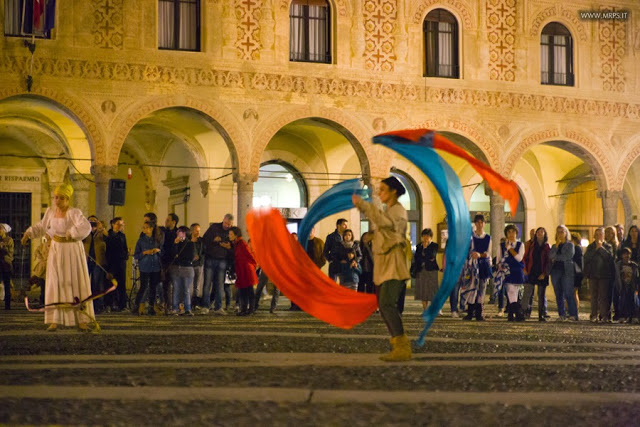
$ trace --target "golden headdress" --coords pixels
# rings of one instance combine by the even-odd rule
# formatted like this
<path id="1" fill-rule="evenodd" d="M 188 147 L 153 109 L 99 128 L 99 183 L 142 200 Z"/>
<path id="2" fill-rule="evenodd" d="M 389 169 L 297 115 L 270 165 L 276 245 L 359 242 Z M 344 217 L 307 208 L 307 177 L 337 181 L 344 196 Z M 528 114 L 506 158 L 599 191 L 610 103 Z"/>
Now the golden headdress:
<path id="1" fill-rule="evenodd" d="M 73 193 L 73 187 L 69 184 L 65 183 L 57 186 L 54 191 L 54 194 L 65 196 L 70 199 Z"/>

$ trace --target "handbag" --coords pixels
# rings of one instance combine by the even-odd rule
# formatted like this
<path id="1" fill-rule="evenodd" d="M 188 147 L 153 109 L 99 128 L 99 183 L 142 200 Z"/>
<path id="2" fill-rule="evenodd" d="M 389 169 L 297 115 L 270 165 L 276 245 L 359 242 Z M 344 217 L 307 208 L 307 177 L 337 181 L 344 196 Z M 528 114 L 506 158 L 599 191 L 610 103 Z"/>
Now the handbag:
<path id="1" fill-rule="evenodd" d="M 574 274 L 577 275 L 582 275 L 583 273 L 582 267 L 579 265 L 574 261 L 573 263 L 574 269 Z"/>

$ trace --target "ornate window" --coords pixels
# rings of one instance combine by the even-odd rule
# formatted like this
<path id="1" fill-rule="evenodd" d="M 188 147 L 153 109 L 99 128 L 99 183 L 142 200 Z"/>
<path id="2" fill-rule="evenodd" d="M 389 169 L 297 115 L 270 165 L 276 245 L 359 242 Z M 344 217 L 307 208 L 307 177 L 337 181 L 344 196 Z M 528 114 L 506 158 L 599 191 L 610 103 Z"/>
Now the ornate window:
<path id="1" fill-rule="evenodd" d="M 330 37 L 331 29 L 330 8 L 327 0 L 293 0 L 290 7 L 290 61 L 303 62 L 331 63 L 331 48 Z"/>
<path id="2" fill-rule="evenodd" d="M 443 9 L 434 9 L 426 15 L 423 26 L 425 42 L 425 57 L 426 65 L 425 76 L 432 77 L 459 78 L 458 29 L 458 23 L 455 17 L 449 12 Z"/>
<path id="3" fill-rule="evenodd" d="M 541 36 L 541 84 L 574 86 L 573 55 L 573 42 L 572 37 L 568 29 L 563 25 L 557 22 L 551 22 L 543 28 Z"/>
<path id="4" fill-rule="evenodd" d="M 5 36 L 30 36 L 47 39 L 51 38 L 51 31 L 54 27 L 55 19 L 55 0 L 5 0 L 4 5 L 4 32 Z"/>
<path id="5" fill-rule="evenodd" d="M 177 50 L 196 51 L 200 51 L 200 0 L 159 0 L 158 15 L 158 45 L 159 49 Z"/>

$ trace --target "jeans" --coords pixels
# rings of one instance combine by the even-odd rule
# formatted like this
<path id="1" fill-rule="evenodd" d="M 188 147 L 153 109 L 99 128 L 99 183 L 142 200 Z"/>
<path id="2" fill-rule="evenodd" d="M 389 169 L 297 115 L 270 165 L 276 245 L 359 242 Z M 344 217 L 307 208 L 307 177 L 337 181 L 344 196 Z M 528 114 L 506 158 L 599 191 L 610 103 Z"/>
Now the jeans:
<path id="1" fill-rule="evenodd" d="M 193 267 L 187 266 L 175 266 L 172 276 L 173 284 L 173 309 L 177 311 L 179 310 L 179 304 L 183 301 L 185 313 L 191 311 L 191 288 L 193 284 L 194 275 L 194 271 Z"/>
<path id="2" fill-rule="evenodd" d="M 207 308 L 211 308 L 211 296 L 212 290 L 214 295 L 214 310 L 220 309 L 222 305 L 222 295 L 224 291 L 224 283 L 228 262 L 226 259 L 217 259 L 205 258 L 204 277 L 204 282 L 202 302 L 203 307 Z"/>
<path id="3" fill-rule="evenodd" d="M 143 302 L 143 298 L 148 290 L 148 299 L 150 310 L 154 307 L 156 300 L 157 287 L 160 281 L 160 271 L 156 272 L 140 272 L 140 288 L 136 296 L 135 303 L 135 307 L 137 307 Z"/>
<path id="4" fill-rule="evenodd" d="M 532 306 L 532 300 L 534 291 L 536 284 L 538 287 L 537 295 L 538 297 L 538 314 L 540 318 L 546 316 L 547 311 L 546 288 L 546 282 L 543 280 L 536 280 L 531 283 L 526 283 L 524 286 L 524 294 L 522 300 L 522 306 L 524 311 L 530 310 Z"/>
<path id="5" fill-rule="evenodd" d="M 404 331 L 400 312 L 398 309 L 398 300 L 404 288 L 406 291 L 406 282 L 399 280 L 391 280 L 383 282 L 379 287 L 378 302 L 381 315 L 392 337 L 403 335 Z"/>
<path id="6" fill-rule="evenodd" d="M 262 292 L 268 282 L 268 278 L 264 272 L 261 272 L 259 278 L 257 287 L 255 293 L 255 309 L 257 309 L 259 305 L 261 296 L 262 296 Z M 270 307 L 272 310 L 276 308 L 278 300 L 280 293 L 280 291 L 274 286 L 273 294 Z"/>
<path id="7" fill-rule="evenodd" d="M 560 317 L 566 317 L 564 300 L 567 300 L 569 312 L 569 316 L 577 317 L 578 314 L 577 309 L 577 304 L 575 299 L 573 281 L 573 274 L 565 274 L 564 270 L 552 269 L 551 274 L 551 278 L 558 307 L 558 313 Z"/>
<path id="8" fill-rule="evenodd" d="M 91 294 L 96 294 L 101 292 L 104 290 L 105 276 L 103 271 L 100 266 L 90 261 L 89 266 L 91 289 Z M 104 301 L 102 297 L 97 299 L 93 300 L 94 310 L 99 313 L 104 310 Z"/>

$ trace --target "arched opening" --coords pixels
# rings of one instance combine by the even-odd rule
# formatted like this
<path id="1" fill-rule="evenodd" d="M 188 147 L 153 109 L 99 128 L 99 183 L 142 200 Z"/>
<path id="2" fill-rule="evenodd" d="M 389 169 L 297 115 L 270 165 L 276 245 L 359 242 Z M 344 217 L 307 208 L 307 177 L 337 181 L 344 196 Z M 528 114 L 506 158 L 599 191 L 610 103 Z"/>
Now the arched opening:
<path id="1" fill-rule="evenodd" d="M 276 163 L 287 169 L 287 172 L 279 171 L 274 173 L 292 174 L 292 182 L 298 182 L 297 188 L 305 188 L 307 200 L 301 200 L 300 218 L 293 218 L 294 210 L 288 212 L 289 220 L 293 222 L 302 218 L 304 208 L 333 185 L 346 179 L 361 177 L 368 172 L 368 163 L 363 150 L 356 138 L 344 127 L 330 120 L 318 117 L 296 120 L 285 125 L 277 131 L 266 146 L 261 158 L 261 169 L 259 181 L 262 180 L 265 165 Z M 317 227 L 317 235 L 322 238 L 334 230 L 337 218 L 346 218 L 355 234 L 359 234 L 359 215 L 356 210 L 335 215 L 321 222 Z M 261 189 L 254 184 L 254 195 Z"/>
<path id="2" fill-rule="evenodd" d="M 162 223 L 169 213 L 176 213 L 180 219 L 179 225 L 198 222 L 205 230 L 210 221 L 220 219 L 227 213 L 235 213 L 233 171 L 235 166 L 223 131 L 219 130 L 218 122 L 202 112 L 188 107 L 171 107 L 152 112 L 137 122 L 127 136 L 119 155 L 117 174 L 113 177 L 127 180 L 125 205 L 115 209 L 116 216 L 122 216 L 129 227 L 138 230 L 145 212 L 154 211 Z M 135 244 L 136 232 L 127 234 L 130 244 Z"/>
<path id="3" fill-rule="evenodd" d="M 278 209 L 287 221 L 287 226 L 291 232 L 297 232 L 298 225 L 306 213 L 308 202 L 308 198 L 306 186 L 304 179 L 299 171 L 289 164 L 278 160 L 266 162 L 261 166 L 258 181 L 254 184 L 253 199 L 253 207 L 257 207 L 270 206 Z"/>
<path id="4" fill-rule="evenodd" d="M 90 203 L 90 171 L 94 149 L 91 144 L 83 123 L 65 107 L 50 99 L 39 96 L 21 95 L 3 99 L 0 103 L 0 161 L 2 165 L 0 169 L 0 222 L 9 224 L 12 228 L 10 235 L 14 240 L 15 246 L 13 269 L 13 282 L 17 289 L 24 289 L 30 276 L 31 246 L 23 247 L 18 243 L 29 225 L 39 220 L 43 212 L 50 204 L 50 196 L 55 186 L 70 178 L 70 174 L 74 175 L 73 185 L 75 192 L 71 203 L 88 214 Z"/>
<path id="5" fill-rule="evenodd" d="M 604 170 L 599 161 L 585 149 L 575 143 L 559 140 L 546 142 L 532 147 L 516 162 L 515 167 L 522 179 L 526 180 L 532 188 L 536 189 L 534 193 L 536 210 L 535 215 L 535 223 L 527 224 L 529 228 L 545 227 L 547 231 L 552 230 L 559 224 L 566 224 L 572 232 L 577 232 L 586 237 L 592 236 L 595 228 L 603 225 L 603 208 L 599 193 L 605 187 Z"/>

